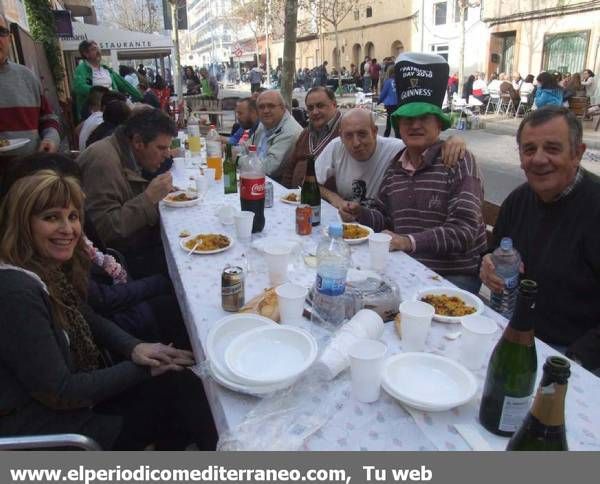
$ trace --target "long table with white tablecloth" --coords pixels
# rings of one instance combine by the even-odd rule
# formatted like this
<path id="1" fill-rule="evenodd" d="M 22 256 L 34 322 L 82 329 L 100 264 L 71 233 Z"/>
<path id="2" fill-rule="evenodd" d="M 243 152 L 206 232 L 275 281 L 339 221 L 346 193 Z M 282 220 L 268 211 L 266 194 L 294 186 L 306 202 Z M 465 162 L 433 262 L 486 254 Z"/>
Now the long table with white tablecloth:
<path id="1" fill-rule="evenodd" d="M 477 415 L 482 386 L 485 378 L 485 369 L 475 373 L 479 386 L 478 394 L 470 403 L 446 412 L 424 412 L 403 406 L 383 391 L 379 400 L 372 404 L 359 403 L 351 398 L 349 372 L 344 372 L 331 382 L 321 384 L 298 396 L 307 423 L 297 422 L 297 429 L 283 426 L 285 432 L 264 432 L 264 438 L 257 434 L 254 441 L 248 435 L 252 425 L 240 426 L 255 408 L 277 408 L 273 401 L 277 396 L 270 397 L 271 402 L 234 392 L 222 387 L 211 378 L 205 366 L 200 363 L 198 371 L 202 378 L 220 437 L 235 440 L 237 432 L 246 439 L 246 448 L 278 449 L 295 448 L 310 450 L 463 450 L 504 449 L 508 440 L 491 434 L 478 424 Z M 193 234 L 204 232 L 220 232 L 235 238 L 233 226 L 224 226 L 218 221 L 217 210 L 225 203 L 239 209 L 239 194 L 223 195 L 223 184 L 215 182 L 202 202 L 195 206 L 183 208 L 160 207 L 163 242 L 171 276 L 197 360 L 204 361 L 207 336 L 212 325 L 229 314 L 221 308 L 221 272 L 226 264 L 249 266 L 245 287 L 247 301 L 268 287 L 268 276 L 260 252 L 237 242 L 226 252 L 210 255 L 189 255 L 180 246 L 180 233 L 185 230 Z M 600 450 L 600 379 L 573 362 L 566 402 L 566 423 L 569 446 L 572 450 Z M 451 286 L 448 282 L 405 253 L 391 252 L 386 275 L 398 284 L 403 299 L 411 298 L 418 289 L 427 286 Z M 254 239 L 264 237 L 295 238 L 295 205 L 283 203 L 280 198 L 288 191 L 274 182 L 274 206 L 265 210 L 266 224 L 262 234 L 255 234 Z M 428 340 L 426 351 L 456 359 L 459 341 L 448 338 L 457 331 L 456 325 L 434 322 Z M 304 249 L 312 251 L 329 223 L 339 220 L 334 208 L 323 201 L 321 225 L 313 229 L 313 235 L 302 237 Z M 315 269 L 297 264 L 289 276 L 291 281 L 309 287 L 314 283 Z M 402 351 L 402 343 L 391 322 L 385 326 L 383 338 L 391 355 Z M 367 243 L 352 247 L 352 266 L 368 268 L 369 262 Z M 556 351 L 537 339 L 539 381 L 543 361 Z M 464 433 L 457 430 L 465 426 L 477 432 L 481 442 L 463 437 Z M 496 320 L 500 327 L 506 326 L 506 320 L 487 307 L 484 314 Z M 174 175 L 184 184 L 196 169 Z M 275 426 L 282 417 L 274 414 L 269 421 Z M 300 445 L 293 444 L 291 437 L 298 436 Z"/>

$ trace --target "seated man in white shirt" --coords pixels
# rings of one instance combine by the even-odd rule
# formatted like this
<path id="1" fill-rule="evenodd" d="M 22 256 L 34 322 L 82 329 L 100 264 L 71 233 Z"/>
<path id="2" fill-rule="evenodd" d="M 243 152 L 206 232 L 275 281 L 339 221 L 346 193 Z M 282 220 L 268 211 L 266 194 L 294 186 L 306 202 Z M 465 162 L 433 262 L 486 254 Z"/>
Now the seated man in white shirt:
<path id="1" fill-rule="evenodd" d="M 321 186 L 321 196 L 338 209 L 344 206 L 346 201 L 356 201 L 368 207 L 377 195 L 384 175 L 390 163 L 406 146 L 400 139 L 379 137 L 372 113 L 364 109 L 356 108 L 345 113 L 342 117 L 340 128 L 340 137 L 333 140 L 325 147 L 315 162 L 315 169 L 318 182 Z M 465 143 L 463 138 L 449 138 L 442 148 L 444 162 L 452 166 L 465 153 Z"/>

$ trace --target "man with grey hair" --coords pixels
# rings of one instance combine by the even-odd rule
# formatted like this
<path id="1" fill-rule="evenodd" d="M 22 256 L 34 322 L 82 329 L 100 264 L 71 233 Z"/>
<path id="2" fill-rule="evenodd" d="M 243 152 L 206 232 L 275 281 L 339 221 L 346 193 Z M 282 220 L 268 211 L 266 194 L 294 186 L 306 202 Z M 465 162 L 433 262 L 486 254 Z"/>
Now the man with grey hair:
<path id="1" fill-rule="evenodd" d="M 38 78 L 31 70 L 24 66 L 10 61 L 9 56 L 11 37 L 9 25 L 4 15 L 0 14 L 0 83 L 3 87 L 0 91 L 0 138 L 11 139 L 24 139 L 29 140 L 20 148 L 16 148 L 5 153 L 0 153 L 0 179 L 8 164 L 6 160 L 10 157 L 14 159 L 37 151 L 56 152 L 60 144 L 59 125 L 58 117 L 54 113 L 46 97 L 43 93 L 43 89 Z"/>
<path id="2" fill-rule="evenodd" d="M 377 195 L 384 175 L 393 159 L 406 147 L 401 139 L 378 136 L 378 131 L 372 112 L 356 107 L 343 114 L 340 124 L 340 136 L 330 142 L 323 150 L 315 162 L 315 169 L 318 182 L 321 186 L 321 195 L 336 208 L 341 209 L 346 206 L 346 201 L 354 201 L 369 207 Z M 450 164 L 454 164 L 466 147 L 462 138 L 450 138 L 443 148 L 443 159 Z"/>
<path id="3" fill-rule="evenodd" d="M 535 305 L 534 320 L 536 336 L 595 373 L 600 367 L 600 178 L 579 166 L 586 147 L 582 140 L 581 122 L 566 107 L 546 106 L 528 114 L 522 121 L 517 133 L 520 161 L 528 182 L 513 191 L 502 204 L 494 230 L 494 247 L 505 237 L 511 238 L 523 261 L 523 277 L 536 281 L 539 287 Z M 480 278 L 492 291 L 501 292 L 505 282 L 497 274 L 490 254 L 482 259 Z"/>
<path id="4" fill-rule="evenodd" d="M 260 94 L 257 101 L 258 116 L 260 123 L 252 138 L 252 143 L 256 145 L 259 158 L 263 161 L 266 173 L 273 179 L 278 180 L 281 175 L 281 164 L 290 155 L 303 128 L 298 124 L 291 114 L 287 111 L 284 100 L 279 91 L 269 90 Z"/>

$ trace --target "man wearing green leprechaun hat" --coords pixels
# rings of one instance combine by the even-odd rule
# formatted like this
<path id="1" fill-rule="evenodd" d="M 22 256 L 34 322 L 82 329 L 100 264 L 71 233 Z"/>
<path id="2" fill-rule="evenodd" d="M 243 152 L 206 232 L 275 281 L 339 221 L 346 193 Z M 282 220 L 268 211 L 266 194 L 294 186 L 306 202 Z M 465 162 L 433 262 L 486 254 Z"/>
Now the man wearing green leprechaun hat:
<path id="1" fill-rule="evenodd" d="M 441 109 L 449 72 L 448 64 L 441 56 L 417 53 L 404 53 L 399 56 L 395 68 L 399 107 L 392 115 L 394 121 L 398 122 L 400 134 L 406 148 L 397 155 L 383 178 L 378 195 L 372 208 L 367 208 L 353 202 L 347 202 L 339 211 L 345 221 L 356 220 L 378 231 L 384 231 L 392 235 L 391 250 L 405 251 L 461 288 L 477 293 L 480 286 L 478 271 L 481 255 L 486 249 L 486 236 L 481 209 L 483 201 L 483 186 L 481 176 L 472 154 L 468 151 L 451 167 L 445 166 L 440 157 L 442 142 L 439 138 L 441 131 L 450 127 L 450 119 Z"/>

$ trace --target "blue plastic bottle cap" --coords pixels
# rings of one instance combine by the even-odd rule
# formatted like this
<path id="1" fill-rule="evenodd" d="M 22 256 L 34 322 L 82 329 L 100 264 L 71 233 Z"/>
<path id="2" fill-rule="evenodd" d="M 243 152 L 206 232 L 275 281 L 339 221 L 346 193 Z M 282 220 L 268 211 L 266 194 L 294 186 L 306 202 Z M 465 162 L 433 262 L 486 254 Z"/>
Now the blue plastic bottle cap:
<path id="1" fill-rule="evenodd" d="M 500 246 L 502 250 L 508 251 L 512 250 L 513 246 L 513 244 L 512 239 L 508 237 L 505 237 L 501 239 L 501 241 Z"/>
<path id="2" fill-rule="evenodd" d="M 328 232 L 330 237 L 342 237 L 343 235 L 343 228 L 342 224 L 337 223 L 335 224 L 330 224 Z"/>

